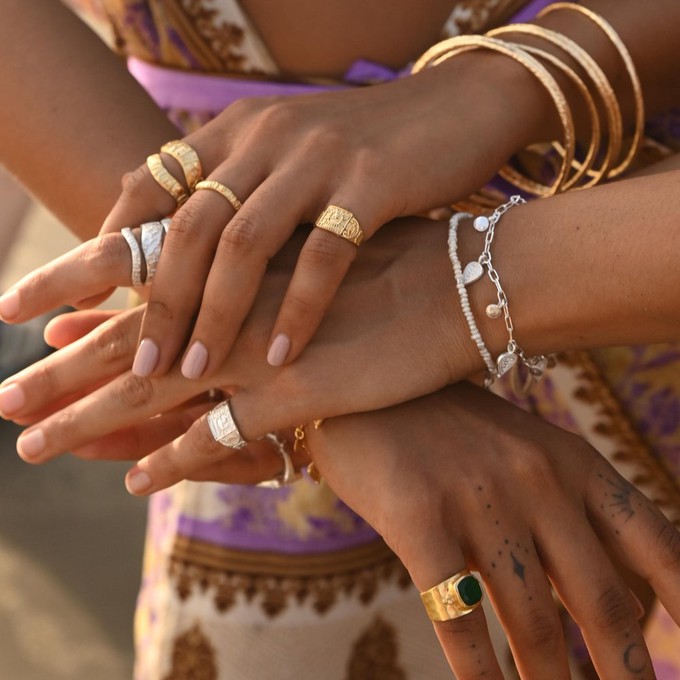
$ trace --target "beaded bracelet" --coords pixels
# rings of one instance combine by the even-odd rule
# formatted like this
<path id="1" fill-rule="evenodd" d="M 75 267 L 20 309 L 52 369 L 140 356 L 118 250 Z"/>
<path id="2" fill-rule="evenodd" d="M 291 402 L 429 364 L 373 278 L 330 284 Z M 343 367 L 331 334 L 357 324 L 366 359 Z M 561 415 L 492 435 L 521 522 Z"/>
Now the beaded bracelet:
<path id="1" fill-rule="evenodd" d="M 531 380 L 539 380 L 544 372 L 551 364 L 551 358 L 541 355 L 528 357 L 514 338 L 514 327 L 509 309 L 508 298 L 502 287 L 498 273 L 493 265 L 491 247 L 495 234 L 495 228 L 503 214 L 513 207 L 526 202 L 520 195 L 514 195 L 506 203 L 498 207 L 490 217 L 479 216 L 474 219 L 473 224 L 475 230 L 481 233 L 486 232 L 483 251 L 477 260 L 472 260 L 463 268 L 458 256 L 457 231 L 460 220 L 472 216 L 468 213 L 457 213 L 449 220 L 449 256 L 452 263 L 461 305 L 471 336 L 477 347 L 487 368 L 485 386 L 490 386 L 494 380 L 503 376 L 520 363 L 526 368 Z M 469 301 L 467 287 L 482 277 L 485 269 L 497 292 L 497 302 L 487 305 L 485 312 L 488 317 L 492 319 L 503 317 L 509 338 L 506 350 L 494 361 L 479 332 Z M 520 389 L 524 392 L 531 382 L 527 381 Z"/>

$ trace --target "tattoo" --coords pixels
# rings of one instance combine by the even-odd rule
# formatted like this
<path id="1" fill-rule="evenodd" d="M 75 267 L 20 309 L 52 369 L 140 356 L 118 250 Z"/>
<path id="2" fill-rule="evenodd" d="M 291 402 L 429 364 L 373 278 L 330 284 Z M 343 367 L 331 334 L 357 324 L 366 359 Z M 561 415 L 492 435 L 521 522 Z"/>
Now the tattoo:
<path id="1" fill-rule="evenodd" d="M 521 579 L 526 587 L 525 572 L 525 565 L 519 561 L 512 551 L 510 554 L 513 562 L 513 572 Z"/>
<path id="2" fill-rule="evenodd" d="M 634 489 L 628 484 L 622 480 L 612 480 L 599 475 L 612 487 L 611 494 L 611 499 L 608 506 L 614 510 L 612 518 L 617 514 L 625 516 L 626 523 L 636 513 L 632 506 L 633 493 Z M 610 495 L 605 493 L 606 498 Z"/>
<path id="3" fill-rule="evenodd" d="M 632 673 L 641 673 L 647 668 L 647 664 L 644 652 L 640 644 L 633 643 L 626 648 L 623 655 L 623 660 L 625 668 Z"/>

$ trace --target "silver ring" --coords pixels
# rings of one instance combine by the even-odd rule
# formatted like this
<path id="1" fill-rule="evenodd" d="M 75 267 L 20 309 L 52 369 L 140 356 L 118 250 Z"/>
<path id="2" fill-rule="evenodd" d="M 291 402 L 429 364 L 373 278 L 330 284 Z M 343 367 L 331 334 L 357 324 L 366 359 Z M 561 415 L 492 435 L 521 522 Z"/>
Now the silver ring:
<path id="1" fill-rule="evenodd" d="M 150 285 L 155 276 L 161 252 L 164 228 L 161 222 L 156 221 L 141 224 L 141 246 L 146 265 L 146 276 L 144 285 Z"/>
<path id="2" fill-rule="evenodd" d="M 162 225 L 166 235 L 167 235 L 168 232 L 171 224 L 171 219 L 166 217 L 166 218 L 162 219 L 161 222 Z"/>
<path id="3" fill-rule="evenodd" d="M 284 467 L 283 471 L 278 475 L 270 480 L 262 481 L 256 486 L 263 488 L 278 489 L 284 486 L 294 483 L 302 477 L 301 473 L 295 470 L 290 454 L 286 450 L 287 442 L 281 438 L 277 433 L 267 433 L 266 438 L 273 442 L 277 447 L 283 461 Z"/>
<path id="4" fill-rule="evenodd" d="M 132 231 L 129 227 L 121 229 L 121 234 L 125 239 L 130 249 L 132 258 L 132 267 L 131 280 L 133 288 L 143 285 L 141 277 L 141 267 L 142 253 L 139 244 Z"/>
<path id="5" fill-rule="evenodd" d="M 215 407 L 208 413 L 207 420 L 211 433 L 216 442 L 228 448 L 239 449 L 245 447 L 247 443 L 242 436 L 235 422 L 230 406 L 229 401 L 223 401 Z"/>

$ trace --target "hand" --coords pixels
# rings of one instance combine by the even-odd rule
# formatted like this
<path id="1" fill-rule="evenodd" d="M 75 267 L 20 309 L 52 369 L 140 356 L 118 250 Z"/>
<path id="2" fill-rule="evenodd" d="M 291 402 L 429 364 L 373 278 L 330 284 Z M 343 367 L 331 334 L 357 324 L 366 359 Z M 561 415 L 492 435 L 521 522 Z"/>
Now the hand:
<path id="1" fill-rule="evenodd" d="M 680 624 L 680 534 L 644 496 L 622 478 L 596 451 L 580 440 L 472 385 L 461 383 L 431 396 L 375 413 L 349 416 L 326 421 L 319 430 L 306 427 L 309 449 L 324 478 L 343 501 L 372 524 L 406 565 L 418 589 L 425 590 L 467 567 L 480 572 L 493 606 L 507 634 L 522 678 L 558 680 L 570 678 L 560 623 L 551 595 L 551 583 L 582 631 L 598 673 L 603 680 L 655 678 L 637 619 L 642 613 L 611 561 L 610 553 L 649 582 L 676 622 Z M 482 608 L 461 618 L 434 626 L 457 679 L 501 677 L 485 625 Z M 228 459 L 216 479 L 227 482 L 235 478 Z"/>
<path id="2" fill-rule="evenodd" d="M 541 107 L 505 106 L 508 96 L 516 98 L 527 80 L 532 94 L 535 79 L 517 65 L 498 55 L 465 55 L 437 69 L 383 86 L 286 99 L 241 101 L 228 108 L 212 122 L 186 138 L 201 158 L 205 175 L 230 187 L 244 204 L 237 214 L 226 199 L 212 191 L 196 191 L 174 216 L 141 329 L 140 359 L 134 369 L 139 376 L 158 376 L 168 371 L 184 347 L 183 372 L 189 378 L 215 374 L 228 354 L 251 307 L 269 261 L 288 239 L 298 223 L 313 223 L 329 204 L 352 210 L 368 239 L 388 220 L 443 205 L 470 194 L 488 180 L 514 151 L 521 147 Z M 274 366 L 297 359 L 315 331 L 357 253 L 357 246 L 322 229 L 314 229 L 305 243 L 280 310 L 267 329 L 266 355 Z M 104 233 L 169 214 L 177 206 L 154 181 L 145 165 L 126 177 L 123 192 L 105 224 Z M 169 169 L 181 180 L 180 168 L 170 157 L 163 157 Z M 488 86 L 507 74 L 514 77 L 493 87 Z M 475 106 L 464 105 L 457 95 L 462 92 Z"/>
<path id="3" fill-rule="evenodd" d="M 96 441 L 124 428 L 133 428 L 216 387 L 228 393 L 240 389 L 231 401 L 242 433 L 251 441 L 269 432 L 318 418 L 384 407 L 431 392 L 480 369 L 482 364 L 464 324 L 445 247 L 447 225 L 413 218 L 390 226 L 366 245 L 304 356 L 294 364 L 274 369 L 261 359 L 269 324 L 274 316 L 298 252 L 300 239 L 288 245 L 270 266 L 253 309 L 230 356 L 215 376 L 187 382 L 176 369 L 159 379 L 140 378 L 129 373 L 142 310 L 136 309 L 106 321 L 89 335 L 5 382 L 0 393 L 0 413 L 23 424 L 33 424 L 18 441 L 19 452 L 30 462 L 43 462 L 54 456 L 90 444 L 89 454 L 106 456 L 112 448 L 104 446 L 98 452 Z M 83 296 L 130 279 L 130 255 L 120 234 L 110 234 L 84 245 L 28 277 L 15 287 L 24 316 L 61 303 L 75 288 Z M 189 476 L 204 464 L 183 454 L 189 447 L 212 461 L 230 455 L 230 451 L 212 441 L 204 418 L 200 418 L 177 446 L 178 455 L 162 464 L 164 454 L 152 457 L 152 483 L 148 491 L 162 488 Z M 158 448 L 140 447 L 128 449 L 135 460 Z"/>

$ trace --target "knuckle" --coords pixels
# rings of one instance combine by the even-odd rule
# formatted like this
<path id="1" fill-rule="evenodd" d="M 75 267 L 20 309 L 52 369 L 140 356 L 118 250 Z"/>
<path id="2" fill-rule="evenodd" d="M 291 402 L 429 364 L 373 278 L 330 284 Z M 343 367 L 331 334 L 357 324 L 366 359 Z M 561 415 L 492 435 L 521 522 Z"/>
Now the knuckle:
<path id="1" fill-rule="evenodd" d="M 268 102 L 266 108 L 261 111 L 257 117 L 257 124 L 271 133 L 272 130 L 279 130 L 290 127 L 297 119 L 293 104 L 284 97 L 272 97 Z"/>
<path id="2" fill-rule="evenodd" d="M 147 303 L 147 310 L 146 312 L 149 318 L 153 318 L 155 323 L 159 321 L 171 322 L 174 321 L 175 314 L 170 305 L 163 300 L 158 300 L 150 299 Z"/>
<path id="3" fill-rule="evenodd" d="M 538 610 L 530 613 L 527 621 L 522 632 L 522 644 L 532 649 L 545 651 L 555 649 L 561 644 L 562 636 L 562 628 L 554 613 L 543 610 Z"/>
<path id="4" fill-rule="evenodd" d="M 655 550 L 659 564 L 665 569 L 680 570 L 680 531 L 665 519 L 656 539 Z"/>
<path id="5" fill-rule="evenodd" d="M 310 321 L 317 317 L 320 311 L 316 302 L 301 295 L 294 292 L 288 295 L 285 301 L 285 307 L 290 318 L 295 320 L 296 325 Z"/>
<path id="6" fill-rule="evenodd" d="M 143 378 L 130 374 L 125 376 L 121 382 L 117 393 L 121 404 L 126 408 L 139 408 L 148 405 L 154 397 L 154 389 L 152 381 L 147 378 Z"/>
<path id="7" fill-rule="evenodd" d="M 332 234 L 321 234 L 317 228 L 313 233 L 314 238 L 309 238 L 305 245 L 303 254 L 305 266 L 310 269 L 314 269 L 325 272 L 329 269 L 337 269 L 339 263 L 344 263 L 346 259 L 346 253 L 344 252 L 344 244 L 340 238 Z"/>
<path id="8" fill-rule="evenodd" d="M 230 258 L 240 258 L 251 253 L 256 246 L 258 229 L 256 219 L 247 214 L 242 215 L 237 214 L 228 224 L 222 233 L 218 247 L 218 253 L 223 256 Z"/>
<path id="9" fill-rule="evenodd" d="M 554 472 L 542 446 L 525 441 L 511 447 L 512 454 L 508 462 L 515 477 L 525 484 L 536 485 L 536 488 L 555 487 L 555 479 Z"/>
<path id="10" fill-rule="evenodd" d="M 50 365 L 49 359 L 40 363 L 35 366 L 35 372 L 32 378 L 30 390 L 36 394 L 49 395 L 50 398 L 55 398 L 60 394 L 61 390 L 60 383 L 53 369 Z"/>
<path id="11" fill-rule="evenodd" d="M 201 225 L 202 218 L 201 212 L 192 201 L 188 201 L 172 216 L 172 227 L 169 231 L 164 243 L 164 250 L 174 252 L 182 252 L 196 239 L 196 235 Z"/>
<path id="12" fill-rule="evenodd" d="M 226 315 L 225 309 L 214 303 L 206 300 L 201 307 L 199 319 L 196 325 L 196 334 L 203 336 L 204 334 L 221 330 L 225 323 Z"/>
<path id="13" fill-rule="evenodd" d="M 146 196 L 147 192 L 148 180 L 151 179 L 146 166 L 140 166 L 133 171 L 125 173 L 121 180 L 122 191 L 124 196 L 133 201 Z"/>
<path id="14" fill-rule="evenodd" d="M 124 330 L 120 325 L 111 325 L 101 330 L 94 338 L 94 349 L 98 359 L 102 361 L 106 364 L 117 364 L 123 359 L 127 358 L 131 355 L 133 348 L 132 338 Z"/>
<path id="15" fill-rule="evenodd" d="M 595 611 L 594 622 L 597 628 L 606 632 L 619 632 L 624 630 L 635 618 L 632 610 L 632 606 L 629 593 L 625 588 L 620 585 L 612 585 L 604 590 L 595 600 Z"/>

